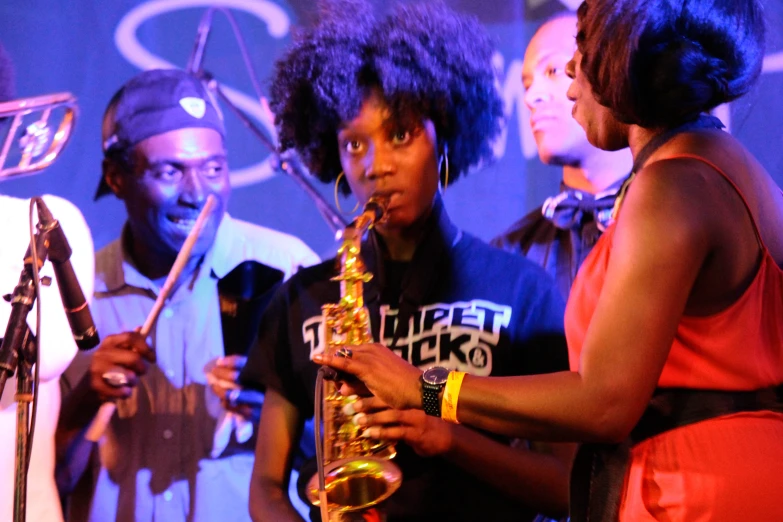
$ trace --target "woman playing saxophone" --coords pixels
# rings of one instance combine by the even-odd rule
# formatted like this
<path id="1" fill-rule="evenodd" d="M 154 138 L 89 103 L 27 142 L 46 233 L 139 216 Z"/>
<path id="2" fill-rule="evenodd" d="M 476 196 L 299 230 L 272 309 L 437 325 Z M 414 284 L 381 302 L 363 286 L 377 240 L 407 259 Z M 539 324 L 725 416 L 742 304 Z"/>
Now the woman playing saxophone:
<path id="1" fill-rule="evenodd" d="M 362 285 L 373 340 L 432 376 L 421 388 L 430 396 L 439 385 L 438 376 L 456 369 L 478 375 L 520 375 L 551 372 L 568 368 L 562 326 L 563 304 L 552 282 L 530 262 L 495 249 L 459 229 L 450 220 L 441 195 L 447 185 L 460 179 L 471 168 L 492 160 L 492 141 L 501 130 L 502 109 L 491 67 L 492 47 L 479 23 L 436 4 L 399 7 L 384 19 L 372 20 L 369 4 L 331 5 L 318 24 L 302 36 L 276 66 L 271 99 L 282 146 L 296 149 L 312 173 L 354 197 L 363 208 L 373 195 L 388 201 L 383 218 L 374 225 L 361 245 L 361 258 L 371 278 Z M 538 510 L 557 516 L 566 512 L 570 447 L 552 445 L 548 452 L 539 452 L 444 421 L 421 411 L 396 411 L 368 396 L 353 404 L 357 424 L 371 411 L 387 413 L 383 440 L 396 442 L 396 463 L 402 471 L 402 486 L 378 507 L 380 520 L 531 520 Z M 293 455 L 304 421 L 313 416 L 313 397 L 319 366 L 310 360 L 327 347 L 322 306 L 340 302 L 341 292 L 334 260 L 300 271 L 278 290 L 263 319 L 257 344 L 251 352 L 241 380 L 262 386 L 267 392 L 260 423 L 250 507 L 254 520 L 297 520 L 285 492 Z M 300 472 L 306 482 L 314 470 Z M 317 510 L 311 511 L 312 520 L 321 519 Z"/>
<path id="2" fill-rule="evenodd" d="M 721 121 L 707 113 L 752 91 L 765 62 L 766 3 L 758 0 L 585 0 L 578 9 L 577 50 L 565 70 L 573 80 L 568 91 L 575 117 L 593 146 L 609 151 L 629 147 L 634 157 L 633 173 L 615 210 L 615 221 L 603 234 L 582 266 L 571 290 L 565 319 L 572 371 L 543 376 L 496 379 L 471 376 L 443 392 L 455 406 L 453 420 L 507 435 L 582 442 L 572 473 L 571 520 L 637 522 L 669 520 L 690 521 L 783 520 L 783 504 L 780 500 L 783 436 L 783 192 L 749 149 L 722 129 Z M 351 360 L 325 357 L 319 361 L 358 377 L 372 392 L 400 408 L 419 408 L 417 369 L 371 346 L 354 348 Z"/>

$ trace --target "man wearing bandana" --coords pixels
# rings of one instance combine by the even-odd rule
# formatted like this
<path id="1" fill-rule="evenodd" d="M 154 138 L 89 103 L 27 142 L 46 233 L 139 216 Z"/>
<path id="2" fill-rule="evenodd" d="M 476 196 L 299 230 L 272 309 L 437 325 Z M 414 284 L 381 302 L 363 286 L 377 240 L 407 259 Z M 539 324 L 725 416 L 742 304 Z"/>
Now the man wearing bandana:
<path id="1" fill-rule="evenodd" d="M 494 245 L 510 251 L 519 253 L 539 264 L 554 278 L 560 291 L 566 299 L 578 269 L 611 219 L 615 199 L 623 182 L 630 172 L 632 160 L 628 149 L 615 152 L 602 151 L 589 144 L 584 131 L 571 116 L 572 102 L 565 96 L 571 81 L 565 74 L 565 67 L 575 51 L 576 17 L 573 13 L 562 13 L 544 23 L 533 36 L 525 52 L 522 80 L 525 88 L 525 102 L 531 112 L 530 122 L 541 162 L 563 167 L 562 193 L 547 199 L 541 208 L 537 208 L 517 222 L 506 232 L 492 241 Z"/>
<path id="2" fill-rule="evenodd" d="M 62 470 L 71 466 L 72 479 L 79 475 L 77 450 L 90 446 L 83 440 L 84 430 L 103 401 L 116 400 L 117 409 L 92 458 L 92 482 L 86 499 L 75 494 L 70 501 L 70 520 L 154 522 L 204 522 L 249 520 L 247 504 L 255 441 L 254 432 L 262 397 L 236 403 L 239 392 L 252 399 L 252 391 L 240 389 L 235 380 L 255 331 L 253 326 L 268 289 L 319 259 L 303 242 L 292 236 L 232 218 L 225 211 L 230 192 L 223 118 L 211 95 L 198 80 L 179 70 L 150 70 L 131 79 L 114 96 L 105 112 L 103 126 L 103 173 L 96 197 L 111 193 L 124 202 L 128 217 L 120 238 L 96 253 L 96 294 L 91 308 L 103 342 L 94 352 L 79 354 L 63 377 L 63 389 L 67 391 L 58 428 Z M 145 321 L 190 231 L 210 195 L 217 200 L 148 339 L 135 332 Z M 250 316 L 242 315 L 249 307 L 254 309 Z"/>

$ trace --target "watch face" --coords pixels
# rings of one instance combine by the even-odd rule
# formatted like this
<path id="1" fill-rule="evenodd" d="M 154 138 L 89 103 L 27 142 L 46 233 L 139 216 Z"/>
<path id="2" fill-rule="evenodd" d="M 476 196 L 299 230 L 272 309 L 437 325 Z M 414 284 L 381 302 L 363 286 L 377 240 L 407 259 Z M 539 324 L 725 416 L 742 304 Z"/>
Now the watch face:
<path id="1" fill-rule="evenodd" d="M 423 372 L 422 378 L 426 383 L 434 385 L 440 385 L 445 384 L 450 370 L 442 367 L 432 367 Z"/>

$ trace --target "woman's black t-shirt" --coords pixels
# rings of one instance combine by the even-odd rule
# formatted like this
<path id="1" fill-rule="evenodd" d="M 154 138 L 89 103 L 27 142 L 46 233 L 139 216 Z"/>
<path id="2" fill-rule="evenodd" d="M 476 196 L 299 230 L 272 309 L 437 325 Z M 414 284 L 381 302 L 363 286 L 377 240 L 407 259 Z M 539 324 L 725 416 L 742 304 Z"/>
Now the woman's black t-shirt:
<path id="1" fill-rule="evenodd" d="M 504 376 L 548 373 L 569 369 L 563 326 L 564 303 L 551 278 L 540 268 L 522 257 L 506 253 L 454 228 L 440 204 L 435 206 L 428 230 L 409 264 L 384 261 L 379 241 L 372 233 L 362 247 L 362 256 L 374 278 L 364 286 L 365 303 L 369 310 L 374 338 L 422 370 L 437 365 L 482 376 Z M 261 389 L 273 388 L 299 409 L 302 420 L 313 417 L 315 383 L 318 366 L 311 361 L 312 355 L 324 350 L 321 305 L 339 302 L 339 283 L 330 280 L 335 274 L 334 259 L 298 272 L 278 290 L 264 316 L 258 338 L 240 378 L 243 384 Z M 404 444 L 398 444 L 397 463 L 403 471 L 403 486 L 383 505 L 390 521 L 443 520 L 523 521 L 532 519 L 535 513 L 444 458 L 421 458 Z"/>

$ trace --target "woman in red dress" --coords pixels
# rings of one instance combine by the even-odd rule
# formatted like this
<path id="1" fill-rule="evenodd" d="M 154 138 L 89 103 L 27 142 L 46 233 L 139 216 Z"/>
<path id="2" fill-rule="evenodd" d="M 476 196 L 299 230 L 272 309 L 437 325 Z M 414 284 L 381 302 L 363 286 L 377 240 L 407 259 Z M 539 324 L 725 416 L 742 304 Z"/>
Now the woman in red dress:
<path id="1" fill-rule="evenodd" d="M 574 115 L 593 145 L 612 151 L 629 145 L 635 158 L 634 173 L 616 213 L 616 219 L 584 263 L 572 290 L 565 318 L 572 372 L 509 378 L 452 377 L 445 385 L 443 411 L 457 421 L 487 430 L 532 439 L 584 441 L 572 473 L 571 520 L 783 520 L 783 282 L 783 193 L 752 155 L 706 112 L 747 93 L 761 70 L 764 46 L 764 17 L 758 0 L 587 0 L 579 9 L 578 50 L 569 66 Z M 355 347 L 350 358 L 321 360 L 340 370 L 356 375 L 375 396 L 361 402 L 365 412 L 386 404 L 402 409 L 422 407 L 422 389 L 419 371 L 374 345 Z M 391 438 L 399 436 L 392 409 L 365 417 L 374 437 Z"/>

